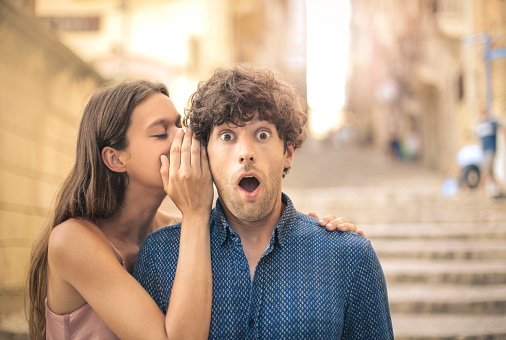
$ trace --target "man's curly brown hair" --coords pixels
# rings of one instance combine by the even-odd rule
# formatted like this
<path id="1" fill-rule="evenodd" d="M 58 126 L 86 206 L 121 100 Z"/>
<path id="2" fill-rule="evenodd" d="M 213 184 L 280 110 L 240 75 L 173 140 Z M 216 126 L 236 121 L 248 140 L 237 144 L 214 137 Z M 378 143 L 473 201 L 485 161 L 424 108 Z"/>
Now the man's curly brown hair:
<path id="1" fill-rule="evenodd" d="M 300 148 L 305 140 L 305 125 L 307 121 L 307 114 L 302 110 L 301 99 L 292 86 L 274 76 L 273 72 L 247 65 L 238 65 L 229 69 L 219 68 L 209 80 L 200 82 L 196 91 L 191 96 L 183 119 L 184 125 L 191 126 L 195 136 L 206 147 L 213 127 L 227 123 L 233 126 L 244 126 L 246 122 L 253 120 L 258 112 L 258 118 L 269 122 L 276 126 L 278 134 L 284 142 L 285 148 L 289 145 L 293 145 L 294 150 Z"/>

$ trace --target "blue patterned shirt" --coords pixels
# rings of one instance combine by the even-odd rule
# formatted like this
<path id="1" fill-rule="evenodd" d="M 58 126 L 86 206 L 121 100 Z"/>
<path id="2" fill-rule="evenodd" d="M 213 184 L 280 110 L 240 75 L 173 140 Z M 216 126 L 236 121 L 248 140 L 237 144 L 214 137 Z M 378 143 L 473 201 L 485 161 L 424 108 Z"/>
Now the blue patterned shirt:
<path id="1" fill-rule="evenodd" d="M 238 235 L 230 228 L 218 199 L 211 217 L 211 247 L 213 286 L 212 314 L 209 338 L 214 339 L 393 339 L 393 335 L 385 280 L 381 266 L 369 240 L 351 232 L 329 232 L 318 225 L 316 219 L 296 211 L 290 199 L 284 193 L 282 198 L 287 207 L 273 232 L 270 244 L 257 264 L 254 276 L 251 281 L 248 263 Z M 154 299 L 162 311 L 166 314 L 177 265 L 180 230 L 180 224 L 163 228 L 149 235 L 140 251 L 134 271 L 134 276 Z"/>

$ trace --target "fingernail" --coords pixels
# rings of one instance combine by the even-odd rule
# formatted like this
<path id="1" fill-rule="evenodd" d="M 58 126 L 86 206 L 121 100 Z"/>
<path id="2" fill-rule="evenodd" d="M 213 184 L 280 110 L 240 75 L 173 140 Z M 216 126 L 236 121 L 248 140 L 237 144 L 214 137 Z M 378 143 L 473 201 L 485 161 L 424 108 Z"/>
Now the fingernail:
<path id="1" fill-rule="evenodd" d="M 178 128 L 178 129 L 177 133 L 180 134 L 184 132 L 185 131 L 181 128 Z"/>
<path id="2" fill-rule="evenodd" d="M 325 221 L 321 219 L 322 220 L 319 220 L 320 223 Z"/>

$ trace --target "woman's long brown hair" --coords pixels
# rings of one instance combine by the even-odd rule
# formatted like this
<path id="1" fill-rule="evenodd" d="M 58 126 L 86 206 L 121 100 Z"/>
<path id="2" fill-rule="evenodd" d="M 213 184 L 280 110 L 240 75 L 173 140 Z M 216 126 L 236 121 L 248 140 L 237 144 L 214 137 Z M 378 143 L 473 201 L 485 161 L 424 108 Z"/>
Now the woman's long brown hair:
<path id="1" fill-rule="evenodd" d="M 130 125 L 132 112 L 138 104 L 152 94 L 161 93 L 170 96 L 164 84 L 142 81 L 126 81 L 104 87 L 95 92 L 86 106 L 82 117 L 77 140 L 76 157 L 74 166 L 60 188 L 55 198 L 54 206 L 49 221 L 40 234 L 33 247 L 29 266 L 28 281 L 29 304 L 28 313 L 30 339 L 45 340 L 46 334 L 45 301 L 47 294 L 47 286 L 48 244 L 50 233 L 54 227 L 71 218 L 81 218 L 93 221 L 111 216 L 121 206 L 128 183 L 127 174 L 111 172 L 104 164 L 101 155 L 101 151 L 104 147 L 109 146 L 117 150 L 123 150 L 128 146 L 127 131 Z"/>

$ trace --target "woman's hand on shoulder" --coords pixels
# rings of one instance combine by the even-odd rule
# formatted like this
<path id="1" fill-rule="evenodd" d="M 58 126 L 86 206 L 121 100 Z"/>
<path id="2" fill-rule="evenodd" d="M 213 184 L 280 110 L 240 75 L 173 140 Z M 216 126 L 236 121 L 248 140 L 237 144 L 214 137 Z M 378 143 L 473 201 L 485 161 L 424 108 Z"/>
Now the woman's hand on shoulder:
<path id="1" fill-rule="evenodd" d="M 185 133 L 182 129 L 178 131 L 173 141 L 170 152 L 170 163 L 166 155 L 161 156 L 162 165 L 160 171 L 165 191 L 183 214 L 188 213 L 201 213 L 210 214 L 214 192 L 213 191 L 212 180 L 205 148 L 201 148 L 200 142 L 193 135 L 193 133 L 189 127 Z"/>
<path id="2" fill-rule="evenodd" d="M 333 214 L 327 215 L 320 220 L 318 216 L 315 212 L 311 212 L 307 214 L 318 219 L 319 219 L 318 223 L 321 227 L 325 226 L 328 231 L 332 231 L 336 230 L 343 231 L 350 231 L 358 234 L 365 237 L 365 232 L 362 230 L 358 230 L 354 224 L 348 222 L 345 218 L 339 217 Z"/>

